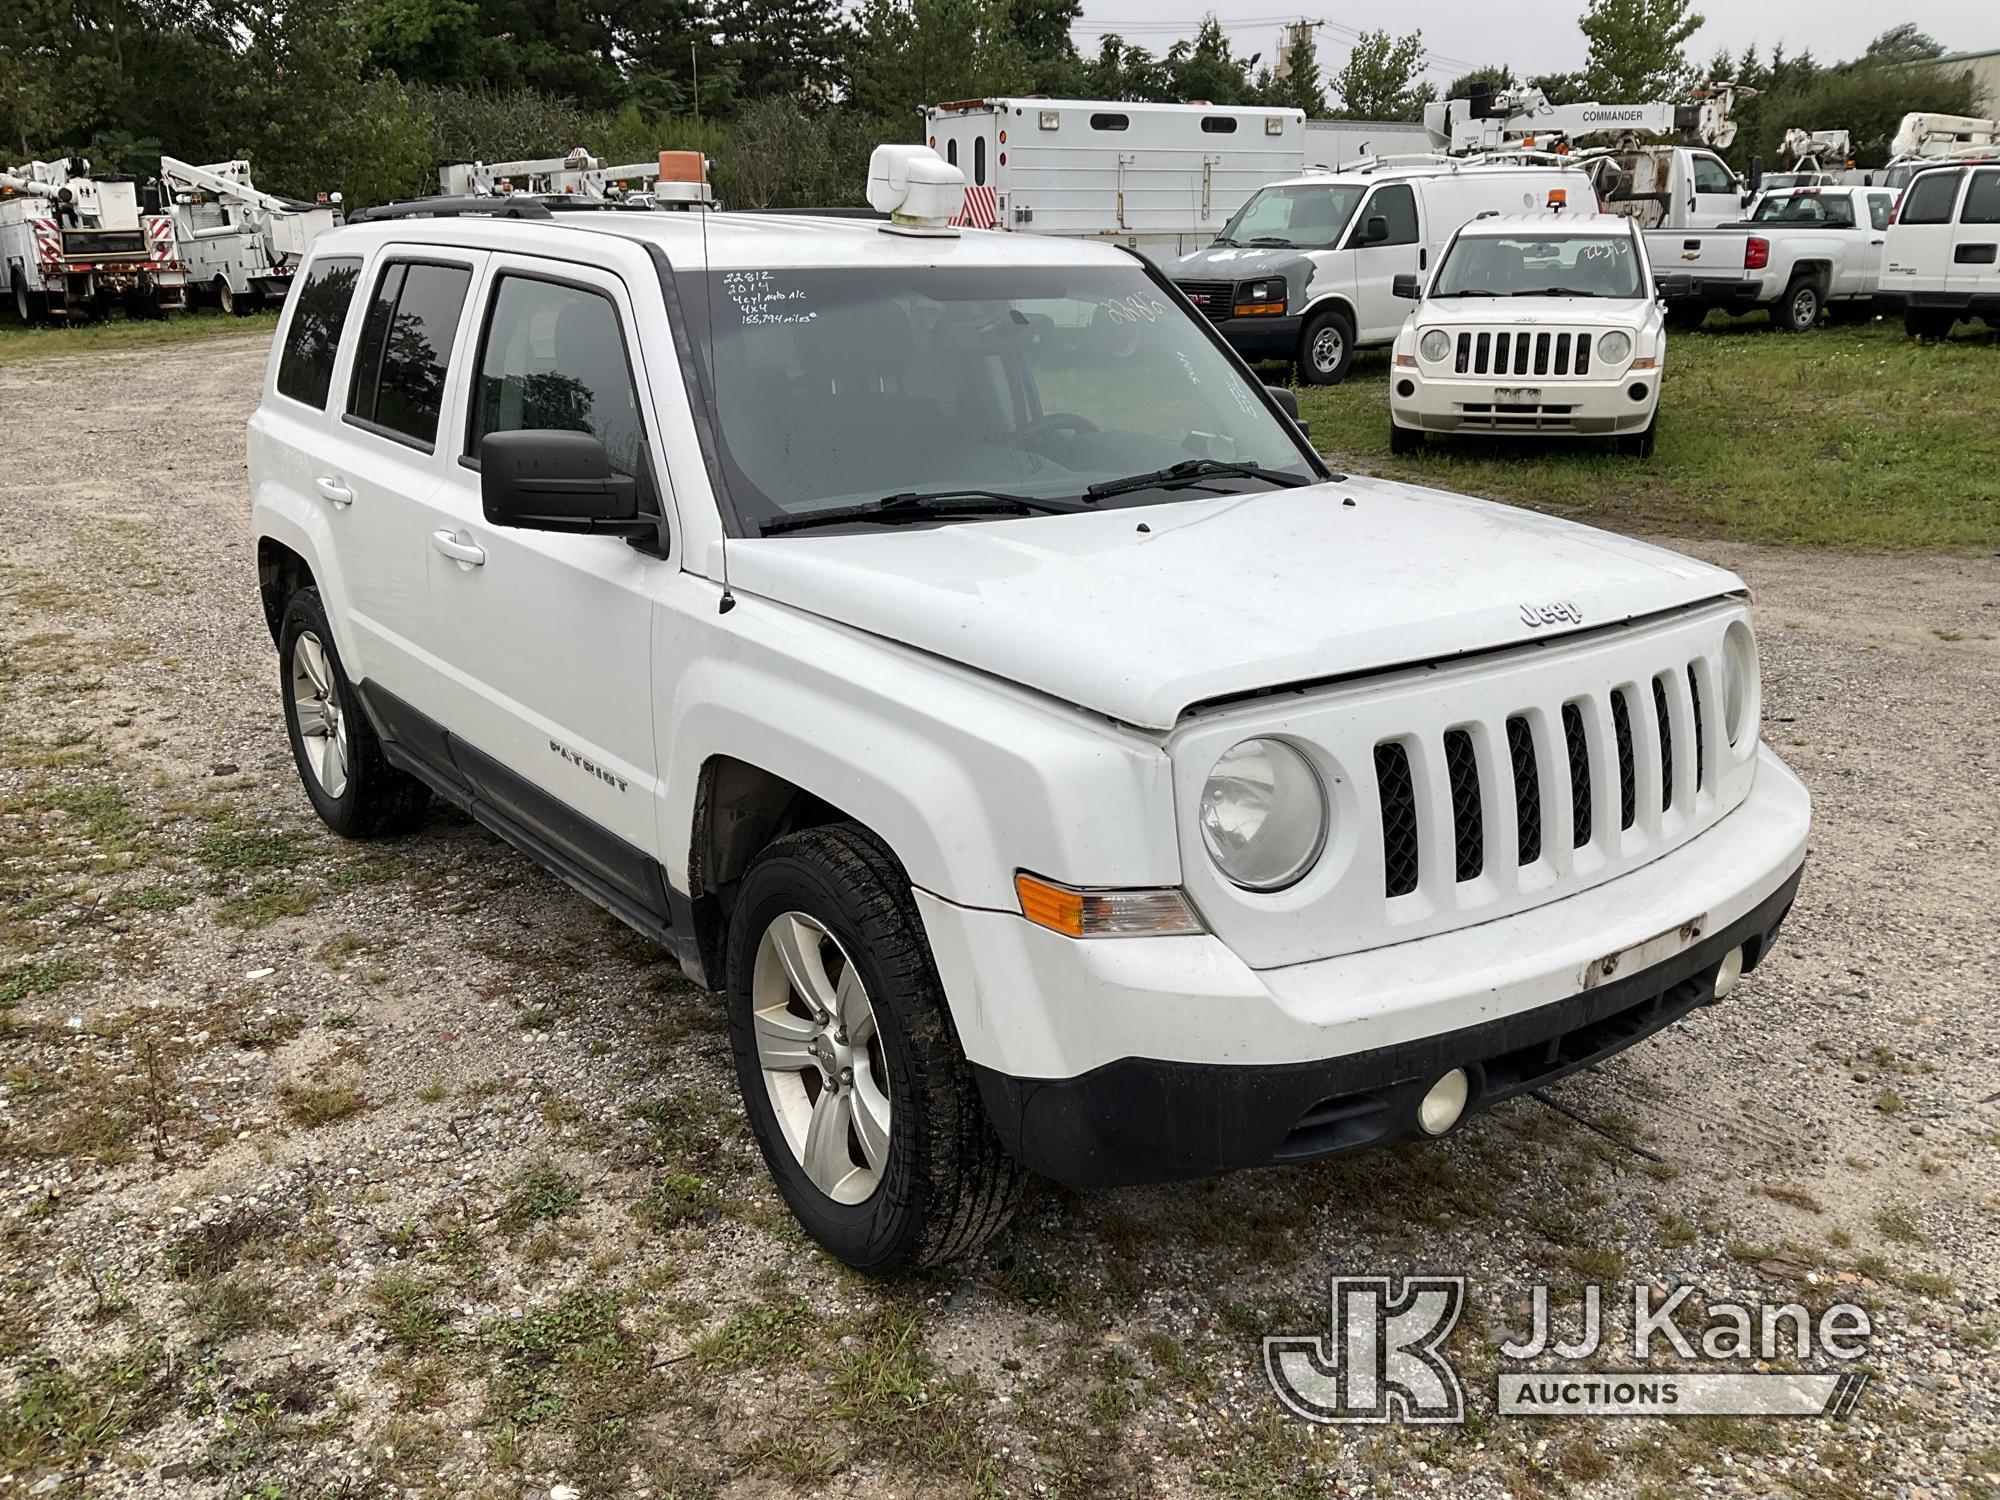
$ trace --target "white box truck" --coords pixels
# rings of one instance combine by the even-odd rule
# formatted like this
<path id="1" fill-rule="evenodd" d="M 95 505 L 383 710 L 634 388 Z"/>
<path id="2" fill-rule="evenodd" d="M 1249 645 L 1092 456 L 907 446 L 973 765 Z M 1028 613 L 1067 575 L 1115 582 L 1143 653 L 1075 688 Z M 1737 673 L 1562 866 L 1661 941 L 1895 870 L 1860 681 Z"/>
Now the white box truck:
<path id="1" fill-rule="evenodd" d="M 1127 245 L 1164 262 L 1207 245 L 1249 197 L 1265 184 L 1298 173 L 1305 164 L 1305 116 L 1292 108 L 1018 98 L 967 100 L 934 105 L 925 110 L 927 143 L 966 175 L 964 226 L 1084 238 Z"/>

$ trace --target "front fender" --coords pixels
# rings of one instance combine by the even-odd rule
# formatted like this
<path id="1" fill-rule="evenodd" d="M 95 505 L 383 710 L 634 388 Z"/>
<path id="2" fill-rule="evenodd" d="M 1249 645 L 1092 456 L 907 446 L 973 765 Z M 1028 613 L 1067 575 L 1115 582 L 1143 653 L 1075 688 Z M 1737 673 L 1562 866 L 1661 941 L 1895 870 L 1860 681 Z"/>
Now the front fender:
<path id="1" fill-rule="evenodd" d="M 658 735 L 666 756 L 661 837 L 668 877 L 679 890 L 689 890 L 698 791 L 705 763 L 721 754 L 785 779 L 875 830 L 895 852 L 915 885 L 964 906 L 1016 910 L 1013 876 L 1023 869 L 1084 886 L 1172 886 L 1181 881 L 1170 766 L 1159 741 L 1077 709 L 914 650 L 767 601 L 739 595 L 736 609 L 701 620 L 664 616 L 654 659 L 692 663 L 660 701 Z M 690 626 L 713 634 L 711 648 L 691 650 L 679 631 Z"/>

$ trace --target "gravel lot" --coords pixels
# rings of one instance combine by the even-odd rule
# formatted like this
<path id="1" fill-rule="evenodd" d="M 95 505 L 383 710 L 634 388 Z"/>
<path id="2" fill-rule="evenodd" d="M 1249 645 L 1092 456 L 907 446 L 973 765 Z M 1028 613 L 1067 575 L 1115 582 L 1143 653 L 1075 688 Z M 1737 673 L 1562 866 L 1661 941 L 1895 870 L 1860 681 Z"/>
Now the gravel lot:
<path id="1" fill-rule="evenodd" d="M 740 1122 L 718 1007 L 647 946 L 470 823 L 441 811 L 417 839 L 354 847 L 321 829 L 296 784 L 255 585 L 240 454 L 265 342 L 237 337 L 0 368 L 0 409 L 13 414 L 0 509 L 0 1494 L 297 1495 L 1537 1494 L 1962 1495 L 2000 1492 L 2000 1043 L 2000 561 L 1846 556 L 1684 544 L 1743 573 L 1759 594 L 1770 738 L 1812 786 L 1818 823 L 1805 887 L 1777 954 L 1727 1002 L 1554 1092 L 1660 1160 L 1650 1161 L 1527 1099 L 1483 1117 L 1442 1145 L 1189 1186 L 1080 1198 L 1043 1186 L 982 1260 L 905 1285 L 867 1284 L 824 1259 L 791 1228 Z M 1869 1387 L 1847 1421 L 1526 1421 L 1493 1416 L 1494 1344 L 1525 1327 L 1529 1284 L 1699 1284 L 1705 1295 L 1863 1302 L 1875 1311 Z M 1324 1329 L 1328 1274 L 1466 1273 L 1472 1304 L 1455 1337 L 1474 1412 L 1464 1428 L 1318 1431 L 1284 1421 L 1259 1368 L 1260 1335 Z"/>

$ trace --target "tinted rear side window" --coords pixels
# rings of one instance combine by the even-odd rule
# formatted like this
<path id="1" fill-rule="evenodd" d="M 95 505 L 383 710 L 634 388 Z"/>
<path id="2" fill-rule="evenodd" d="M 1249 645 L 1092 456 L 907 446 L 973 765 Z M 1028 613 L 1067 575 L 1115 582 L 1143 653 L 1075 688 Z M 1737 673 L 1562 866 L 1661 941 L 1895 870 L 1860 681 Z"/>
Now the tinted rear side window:
<path id="1" fill-rule="evenodd" d="M 1902 224 L 1940 224 L 1949 222 L 1963 174 L 1962 170 L 1934 171 L 1922 172 L 1915 178 L 1907 192 L 1899 220 Z"/>
<path id="2" fill-rule="evenodd" d="M 471 273 L 466 267 L 397 261 L 384 268 L 364 320 L 349 402 L 349 415 L 429 447 L 435 440 L 446 374 Z"/>
<path id="3" fill-rule="evenodd" d="M 603 295 L 581 289 L 517 276 L 505 276 L 494 293 L 483 345 L 467 443 L 468 456 L 476 457 L 481 439 L 489 433 L 517 430 L 566 429 L 592 433 L 602 441 L 615 471 L 636 476 L 641 470 L 643 439 L 636 394 L 615 307 Z"/>
<path id="4" fill-rule="evenodd" d="M 2000 171 L 1981 171 L 1975 173 L 1960 215 L 1960 222 L 1983 225 L 2000 223 Z"/>
<path id="5" fill-rule="evenodd" d="M 1889 194 L 1868 194 L 1868 207 L 1872 227 L 1877 230 L 1887 229 L 1893 207 L 1893 196 Z"/>
<path id="6" fill-rule="evenodd" d="M 358 258 L 334 257 L 314 261 L 299 286 L 277 374 L 277 391 L 290 398 L 323 410 L 327 402 L 335 359 L 361 265 Z"/>

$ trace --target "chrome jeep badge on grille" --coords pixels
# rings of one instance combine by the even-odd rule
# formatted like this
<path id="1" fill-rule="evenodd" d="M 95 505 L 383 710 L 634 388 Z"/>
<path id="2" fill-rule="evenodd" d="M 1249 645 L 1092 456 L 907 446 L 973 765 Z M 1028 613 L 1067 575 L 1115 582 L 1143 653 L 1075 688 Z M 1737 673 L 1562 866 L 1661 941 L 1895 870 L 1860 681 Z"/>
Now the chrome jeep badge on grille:
<path id="1" fill-rule="evenodd" d="M 1563 600 L 1545 604 L 1524 603 L 1520 607 L 1521 619 L 1531 628 L 1538 628 L 1544 625 L 1567 623 L 1580 626 L 1583 622 L 1582 611 L 1574 604 Z"/>

